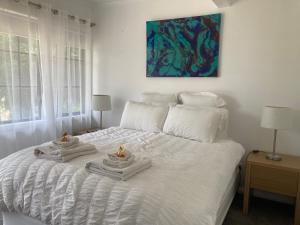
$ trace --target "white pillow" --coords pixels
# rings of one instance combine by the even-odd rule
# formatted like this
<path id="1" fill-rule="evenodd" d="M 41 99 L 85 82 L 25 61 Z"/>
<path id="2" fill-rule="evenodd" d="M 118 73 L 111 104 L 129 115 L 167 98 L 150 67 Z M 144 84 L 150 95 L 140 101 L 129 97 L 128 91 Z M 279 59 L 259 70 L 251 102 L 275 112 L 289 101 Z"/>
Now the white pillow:
<path id="1" fill-rule="evenodd" d="M 194 109 L 205 108 L 209 108 L 210 110 L 214 110 L 218 113 L 220 114 L 220 122 L 217 130 L 216 139 L 223 139 L 228 138 L 228 131 L 229 115 L 229 111 L 225 108 L 206 107 L 199 107 L 186 105 L 182 105 L 178 104 L 177 107 Z"/>
<path id="2" fill-rule="evenodd" d="M 167 115 L 168 113 L 169 107 L 167 106 L 150 105 L 150 104 L 128 101 L 125 106 L 122 116 L 121 120 L 120 127 L 124 128 L 154 132 L 161 132 Z"/>
<path id="3" fill-rule="evenodd" d="M 163 128 L 163 132 L 172 135 L 190 139 L 199 141 L 204 142 L 208 142 L 212 143 L 215 139 L 220 121 L 220 114 L 216 110 L 209 108 L 197 108 L 175 107 L 171 107 L 169 111 L 168 115 Z"/>
<path id="4" fill-rule="evenodd" d="M 178 96 L 174 94 L 170 94 L 152 93 L 143 93 L 142 96 L 142 101 L 148 103 L 164 105 L 176 105 L 178 102 L 177 97 Z"/>
<path id="5" fill-rule="evenodd" d="M 223 108 L 218 108 L 219 112 L 221 115 L 219 127 L 216 135 L 216 139 L 224 139 L 228 138 L 228 132 L 229 116 L 229 111 L 227 109 Z"/>
<path id="6" fill-rule="evenodd" d="M 223 107 L 227 104 L 226 103 L 223 98 L 213 93 L 209 92 L 199 92 L 197 93 L 182 93 L 179 95 L 181 102 L 185 105 L 195 106 L 208 107 Z"/>

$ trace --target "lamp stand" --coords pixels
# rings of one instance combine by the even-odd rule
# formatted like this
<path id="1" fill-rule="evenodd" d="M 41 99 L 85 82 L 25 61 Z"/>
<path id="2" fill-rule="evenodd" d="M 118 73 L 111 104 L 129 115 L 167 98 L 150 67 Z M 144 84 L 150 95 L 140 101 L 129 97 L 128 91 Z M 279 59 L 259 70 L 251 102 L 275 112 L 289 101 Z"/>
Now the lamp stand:
<path id="1" fill-rule="evenodd" d="M 100 130 L 102 130 L 102 111 L 100 111 Z"/>
<path id="2" fill-rule="evenodd" d="M 267 155 L 266 158 L 270 160 L 276 161 L 280 161 L 282 160 L 281 155 L 280 157 L 277 153 L 276 155 L 276 149 L 277 133 L 277 129 L 274 130 L 273 146 L 273 151 L 272 153 Z"/>

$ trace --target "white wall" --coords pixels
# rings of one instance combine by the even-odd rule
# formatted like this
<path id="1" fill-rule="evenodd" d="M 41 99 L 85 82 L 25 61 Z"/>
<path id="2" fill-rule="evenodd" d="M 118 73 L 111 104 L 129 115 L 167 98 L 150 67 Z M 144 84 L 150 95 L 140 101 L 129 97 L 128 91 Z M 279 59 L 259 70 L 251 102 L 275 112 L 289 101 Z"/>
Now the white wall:
<path id="1" fill-rule="evenodd" d="M 300 29 L 300 0 L 240 0 L 230 8 L 217 9 L 211 0 L 117 0 L 100 4 L 95 9 L 94 14 L 97 25 L 94 38 L 94 93 L 104 93 L 112 95 L 113 105 L 113 112 L 104 114 L 105 126 L 118 125 L 125 101 L 129 99 L 139 99 L 140 92 L 147 91 L 153 91 L 171 93 L 187 90 L 195 91 L 210 90 L 222 94 L 228 103 L 228 107 L 231 113 L 230 129 L 229 133 L 237 141 L 241 143 L 249 150 L 256 148 L 270 150 L 272 142 L 272 131 L 258 127 L 263 105 L 270 104 L 289 106 L 296 110 L 295 127 L 290 131 L 279 132 L 279 138 L 278 151 L 300 155 Z M 219 78 L 146 78 L 146 20 L 152 20 L 201 15 L 216 12 L 223 12 L 223 28 L 221 37 L 220 74 Z"/>

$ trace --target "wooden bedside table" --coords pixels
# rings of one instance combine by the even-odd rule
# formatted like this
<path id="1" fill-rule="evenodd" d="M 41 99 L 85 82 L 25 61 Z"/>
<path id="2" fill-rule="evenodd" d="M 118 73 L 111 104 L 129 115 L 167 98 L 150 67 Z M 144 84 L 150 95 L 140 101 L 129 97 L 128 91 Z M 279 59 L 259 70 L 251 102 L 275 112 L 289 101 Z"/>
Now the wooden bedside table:
<path id="1" fill-rule="evenodd" d="M 250 190 L 255 189 L 293 197 L 295 198 L 295 216 L 294 225 L 300 225 L 300 157 L 286 155 L 282 155 L 282 161 L 277 161 L 267 160 L 266 157 L 267 153 L 263 152 L 255 153 L 251 152 L 247 158 L 246 173 L 244 195 L 243 212 L 246 216 L 248 212 L 249 198 Z"/>

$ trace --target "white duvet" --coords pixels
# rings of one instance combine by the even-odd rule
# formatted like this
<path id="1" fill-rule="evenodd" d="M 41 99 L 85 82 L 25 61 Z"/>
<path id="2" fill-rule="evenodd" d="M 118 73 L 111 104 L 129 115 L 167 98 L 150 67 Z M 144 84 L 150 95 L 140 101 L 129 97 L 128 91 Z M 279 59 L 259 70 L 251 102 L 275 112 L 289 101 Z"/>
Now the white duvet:
<path id="1" fill-rule="evenodd" d="M 113 127 L 99 132 L 84 135 L 80 137 L 81 141 L 96 144 L 99 153 L 78 158 L 68 163 L 60 163 L 34 158 L 32 147 L 15 153 L 0 161 L 0 211 L 19 212 L 37 219 L 47 224 L 53 224 L 74 225 L 78 224 L 99 225 L 106 224 L 131 225 L 135 224 L 144 225 L 193 225 L 212 225 L 216 223 L 217 212 L 223 195 L 233 173 L 245 152 L 240 144 L 227 140 L 207 144 L 162 134 L 157 134 Z M 89 174 L 84 168 L 85 163 L 91 160 L 100 159 L 108 152 L 117 149 L 120 144 L 126 144 L 127 148 L 135 154 L 150 157 L 153 165 L 151 168 L 133 177 L 125 182 L 113 180 L 99 175 Z"/>

